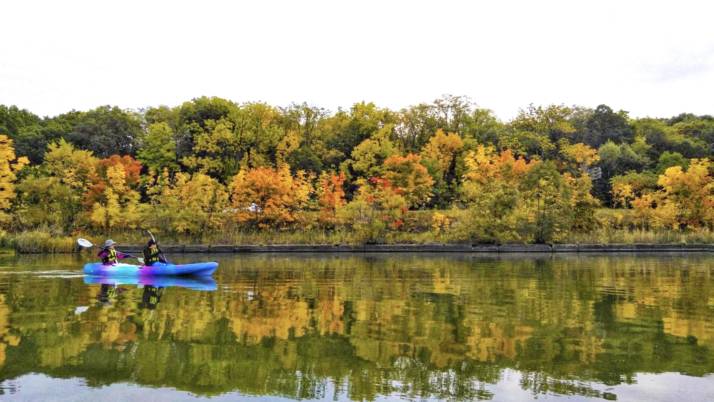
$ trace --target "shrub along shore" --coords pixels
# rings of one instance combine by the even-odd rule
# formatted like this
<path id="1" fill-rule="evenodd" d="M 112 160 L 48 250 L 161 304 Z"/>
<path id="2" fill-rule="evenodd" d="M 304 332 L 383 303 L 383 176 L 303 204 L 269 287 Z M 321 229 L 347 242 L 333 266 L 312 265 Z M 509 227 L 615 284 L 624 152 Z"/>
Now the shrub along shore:
<path id="1" fill-rule="evenodd" d="M 509 243 L 498 244 L 474 243 L 466 239 L 456 237 L 440 236 L 431 231 L 404 233 L 386 238 L 382 243 L 363 243 L 355 233 L 347 231 L 326 231 L 314 229 L 308 229 L 303 231 L 264 231 L 223 233 L 199 238 L 167 236 L 158 240 L 166 253 L 207 253 L 294 252 L 474 252 L 497 253 L 522 252 L 585 252 L 714 251 L 714 233 L 706 231 L 687 233 L 668 230 L 658 232 L 623 229 L 604 231 L 574 237 L 566 242 L 543 244 Z M 53 235 L 46 231 L 35 231 L 3 235 L 0 239 L 0 248 L 12 249 L 19 253 L 81 253 L 76 241 L 79 237 L 88 238 L 95 244 L 102 244 L 106 238 L 111 238 L 118 242 L 118 249 L 133 253 L 141 250 L 147 239 L 146 232 L 136 230 L 101 234 L 78 234 L 74 237 Z"/>

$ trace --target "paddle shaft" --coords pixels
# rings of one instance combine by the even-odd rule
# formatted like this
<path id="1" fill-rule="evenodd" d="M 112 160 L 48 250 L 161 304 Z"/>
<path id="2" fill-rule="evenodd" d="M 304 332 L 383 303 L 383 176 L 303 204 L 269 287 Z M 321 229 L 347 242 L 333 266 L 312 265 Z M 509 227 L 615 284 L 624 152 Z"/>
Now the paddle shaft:
<path id="1" fill-rule="evenodd" d="M 157 243 L 155 238 L 153 234 L 150 230 L 147 230 L 151 238 L 159 251 L 159 256 L 164 262 L 168 263 L 170 262 L 166 259 L 165 255 L 162 250 L 158 247 L 158 243 Z"/>

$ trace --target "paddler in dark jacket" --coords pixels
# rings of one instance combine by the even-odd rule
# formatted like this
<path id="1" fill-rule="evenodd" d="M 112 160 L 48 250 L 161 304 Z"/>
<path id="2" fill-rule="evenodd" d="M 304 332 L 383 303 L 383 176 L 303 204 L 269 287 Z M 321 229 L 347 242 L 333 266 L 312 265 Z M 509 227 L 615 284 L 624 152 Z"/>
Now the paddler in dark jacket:
<path id="1" fill-rule="evenodd" d="M 132 257 L 131 255 L 127 254 L 117 251 L 114 246 L 116 244 L 113 240 L 109 239 L 104 243 L 102 250 L 98 253 L 98 257 L 100 257 L 103 264 L 106 265 L 112 265 L 117 263 L 119 259 L 123 259 Z"/>
<path id="2" fill-rule="evenodd" d="M 144 260 L 144 265 L 148 266 L 152 265 L 157 262 L 167 263 L 162 253 L 154 239 L 150 239 L 146 246 L 143 250 Z"/>

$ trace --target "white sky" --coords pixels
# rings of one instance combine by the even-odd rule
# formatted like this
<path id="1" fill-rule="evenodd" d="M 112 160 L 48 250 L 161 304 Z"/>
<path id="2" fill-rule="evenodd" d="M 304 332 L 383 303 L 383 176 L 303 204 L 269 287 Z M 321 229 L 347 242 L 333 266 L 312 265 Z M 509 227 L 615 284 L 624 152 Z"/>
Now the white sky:
<path id="1" fill-rule="evenodd" d="M 669 116 L 683 112 L 714 115 L 714 1 L 388 1 L 127 1 L 0 1 L 0 103 L 23 107 L 41 115 L 55 115 L 72 109 L 83 110 L 106 104 L 135 108 L 164 104 L 172 106 L 201 95 L 218 96 L 241 102 L 262 100 L 278 106 L 303 101 L 333 110 L 364 100 L 395 109 L 421 102 L 429 102 L 443 94 L 465 95 L 507 120 L 528 104 L 575 104 L 593 107 L 601 103 L 630 111 L 633 116 Z"/>

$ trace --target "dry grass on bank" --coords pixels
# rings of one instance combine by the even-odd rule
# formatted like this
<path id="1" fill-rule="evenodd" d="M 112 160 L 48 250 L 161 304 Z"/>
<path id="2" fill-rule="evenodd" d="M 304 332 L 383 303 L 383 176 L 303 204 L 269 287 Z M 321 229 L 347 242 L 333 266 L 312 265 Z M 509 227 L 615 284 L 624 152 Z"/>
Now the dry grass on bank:
<path id="1" fill-rule="evenodd" d="M 344 244 L 353 245 L 365 243 L 363 237 L 354 230 L 348 228 L 326 229 L 307 225 L 300 229 L 281 230 L 275 229 L 247 229 L 228 224 L 222 231 L 203 234 L 199 236 L 187 236 L 155 231 L 156 235 L 161 244 L 209 244 L 254 245 L 289 244 Z M 617 210 L 603 209 L 597 211 L 595 217 L 599 227 L 587 233 L 572 233 L 558 243 L 598 244 L 714 244 L 714 231 L 703 229 L 695 231 L 677 231 L 669 229 L 652 230 L 639 228 L 631 210 Z M 142 244 L 148 239 L 144 230 L 115 230 L 108 233 L 81 233 L 74 236 L 57 235 L 48 230 L 39 229 L 18 233 L 0 235 L 0 248 L 13 249 L 21 253 L 64 253 L 77 251 L 76 239 L 83 236 L 96 244 L 101 244 L 109 237 L 121 244 Z M 452 224 L 439 228 L 433 226 L 434 211 L 410 211 L 400 231 L 387 231 L 377 243 L 394 244 L 456 243 L 478 243 L 465 236 L 458 226 L 468 225 L 468 212 L 463 210 L 438 211 Z"/>

